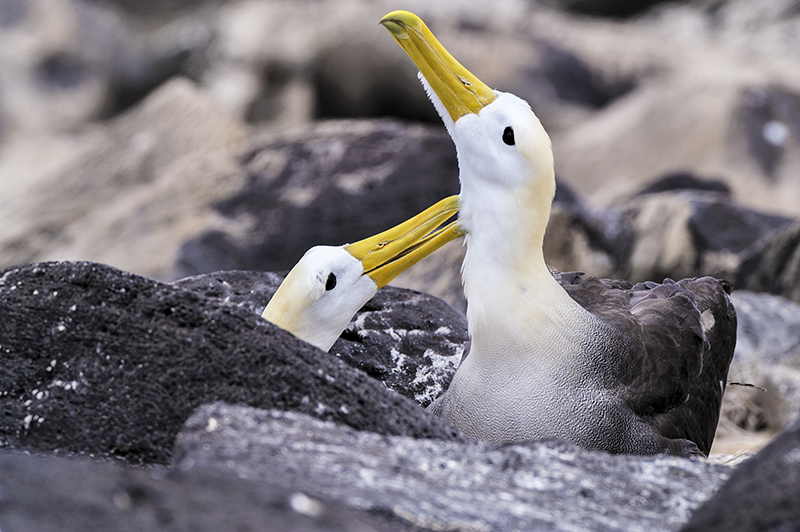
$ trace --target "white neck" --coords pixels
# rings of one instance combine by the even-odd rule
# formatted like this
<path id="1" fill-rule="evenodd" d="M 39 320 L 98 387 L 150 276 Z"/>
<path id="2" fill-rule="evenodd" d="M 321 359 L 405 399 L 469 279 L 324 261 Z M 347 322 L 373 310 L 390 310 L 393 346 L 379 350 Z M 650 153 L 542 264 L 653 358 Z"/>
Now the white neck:
<path id="1" fill-rule="evenodd" d="M 542 245 L 555 187 L 554 176 L 516 187 L 485 186 L 485 182 L 473 190 L 470 185 L 478 181 L 462 175 L 460 220 L 468 232 L 466 241 L 467 249 L 462 268 L 462 278 L 468 303 L 467 316 L 473 343 L 469 357 L 493 356 L 495 365 L 502 353 L 519 353 L 545 359 L 559 357 L 562 351 L 556 347 L 583 337 L 594 318 L 565 292 L 551 274 L 544 260 Z M 519 331 L 525 331 L 525 338 L 519 338 Z"/>

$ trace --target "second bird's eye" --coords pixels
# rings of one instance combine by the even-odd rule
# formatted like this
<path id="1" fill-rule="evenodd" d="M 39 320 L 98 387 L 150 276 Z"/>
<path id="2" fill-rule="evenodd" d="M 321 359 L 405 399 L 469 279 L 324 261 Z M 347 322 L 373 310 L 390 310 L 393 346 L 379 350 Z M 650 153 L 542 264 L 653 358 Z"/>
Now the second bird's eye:
<path id="1" fill-rule="evenodd" d="M 337 281 L 336 277 L 334 273 L 330 273 L 326 281 L 325 288 L 326 291 L 329 291 L 333 289 L 336 285 Z"/>
<path id="2" fill-rule="evenodd" d="M 510 146 L 515 145 L 514 130 L 510 127 L 506 127 L 503 132 L 502 138 L 504 143 Z"/>

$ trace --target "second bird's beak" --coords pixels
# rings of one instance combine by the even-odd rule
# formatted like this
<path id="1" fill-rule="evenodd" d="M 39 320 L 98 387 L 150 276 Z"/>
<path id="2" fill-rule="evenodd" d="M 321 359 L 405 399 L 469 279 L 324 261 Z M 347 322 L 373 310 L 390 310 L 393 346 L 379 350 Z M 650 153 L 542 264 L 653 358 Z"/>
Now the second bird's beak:
<path id="1" fill-rule="evenodd" d="M 384 16 L 380 23 L 385 26 L 414 62 L 432 89 L 445 106 L 454 122 L 468 113 L 477 113 L 496 98 L 496 93 L 461 65 L 439 42 L 419 17 L 407 11 L 395 11 Z"/>
<path id="2" fill-rule="evenodd" d="M 440 226 L 458 212 L 458 196 L 449 196 L 407 221 L 379 234 L 345 246 L 345 250 L 362 262 L 364 271 L 376 284 L 378 288 L 383 287 L 398 275 L 449 242 L 464 234 L 456 220 L 443 227 Z"/>

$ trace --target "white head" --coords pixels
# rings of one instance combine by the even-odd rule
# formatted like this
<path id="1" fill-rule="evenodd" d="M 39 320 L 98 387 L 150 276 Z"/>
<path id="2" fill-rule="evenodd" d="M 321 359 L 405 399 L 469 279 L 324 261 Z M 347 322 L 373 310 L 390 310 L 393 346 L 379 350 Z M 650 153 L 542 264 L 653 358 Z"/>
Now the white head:
<path id="1" fill-rule="evenodd" d="M 263 312 L 262 317 L 325 351 L 329 350 L 356 312 L 382 287 L 399 274 L 443 245 L 463 234 L 455 221 L 443 227 L 439 226 L 458 211 L 458 197 L 450 196 L 409 220 L 375 236 L 344 246 L 317 246 L 309 249 L 289 273 Z"/>
<path id="2" fill-rule="evenodd" d="M 541 254 L 541 248 L 555 190 L 553 155 L 549 137 L 527 102 L 512 94 L 492 90 L 464 67 L 442 46 L 419 17 L 406 11 L 388 13 L 381 21 L 418 67 L 422 83 L 455 143 L 459 164 L 461 186 L 459 220 L 467 234 L 468 250 L 464 265 L 465 273 L 470 265 L 470 255 L 479 255 L 479 262 L 484 270 L 472 278 L 486 279 L 487 269 L 496 265 L 503 269 L 524 269 L 527 262 Z"/>
<path id="3" fill-rule="evenodd" d="M 539 209 L 541 218 L 546 226 L 555 189 L 553 158 L 550 139 L 538 119 L 525 101 L 512 94 L 496 91 L 496 99 L 476 113 L 465 114 L 454 123 L 451 134 L 457 150 L 460 170 L 461 190 L 460 220 L 465 230 L 471 233 L 479 228 L 472 221 L 478 211 L 481 221 L 490 217 L 497 222 L 497 227 L 508 229 L 503 222 L 514 223 L 519 228 L 519 215 L 509 216 L 509 212 L 521 213 Z"/>
<path id="4" fill-rule="evenodd" d="M 298 337 L 326 351 L 331 347 L 354 315 L 378 290 L 376 282 L 364 273 L 362 262 L 345 250 L 344 246 L 315 246 L 308 250 L 287 276 L 265 310 L 263 317 L 281 327 L 288 330 Z"/>

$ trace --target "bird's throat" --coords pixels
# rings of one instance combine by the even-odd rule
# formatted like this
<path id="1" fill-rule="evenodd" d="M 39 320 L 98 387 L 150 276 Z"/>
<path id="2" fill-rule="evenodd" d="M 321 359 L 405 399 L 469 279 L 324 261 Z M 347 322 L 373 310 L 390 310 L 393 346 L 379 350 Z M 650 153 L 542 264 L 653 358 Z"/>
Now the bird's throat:
<path id="1" fill-rule="evenodd" d="M 546 182 L 537 186 L 511 187 L 489 186 L 471 187 L 469 181 L 462 178 L 462 191 L 460 197 L 460 222 L 467 232 L 466 243 L 467 249 L 462 271 L 466 297 L 470 302 L 482 292 L 484 286 L 523 291 L 528 287 L 536 287 L 552 279 L 543 257 L 543 241 L 551 209 L 554 186 Z"/>
<path id="2" fill-rule="evenodd" d="M 467 317 L 472 338 L 493 338 L 493 342 L 505 341 L 494 334 L 487 334 L 482 329 L 491 328 L 495 332 L 502 327 L 498 318 L 514 323 L 508 330 L 539 331 L 544 337 L 552 332 L 556 336 L 568 332 L 577 332 L 588 320 L 586 311 L 572 300 L 553 277 L 545 262 L 542 248 L 545 231 L 549 218 L 554 188 L 546 185 L 537 188 L 533 187 L 517 190 L 495 190 L 489 193 L 485 187 L 480 195 L 470 196 L 468 188 L 462 187 L 460 218 L 468 232 L 466 243 L 467 249 L 462 268 L 462 277 L 465 295 L 468 301 Z M 550 338 L 554 344 L 567 338 Z"/>

